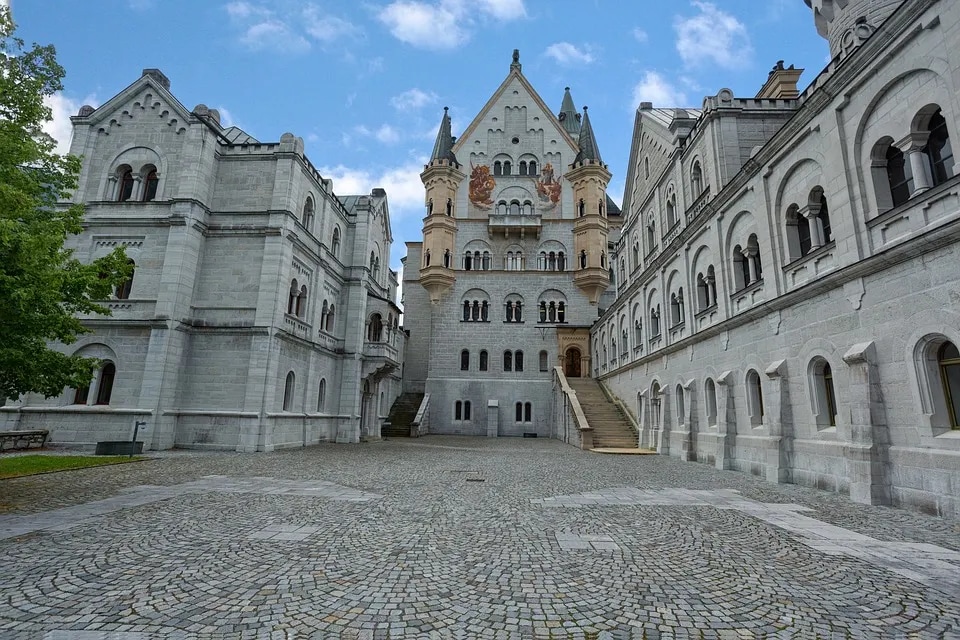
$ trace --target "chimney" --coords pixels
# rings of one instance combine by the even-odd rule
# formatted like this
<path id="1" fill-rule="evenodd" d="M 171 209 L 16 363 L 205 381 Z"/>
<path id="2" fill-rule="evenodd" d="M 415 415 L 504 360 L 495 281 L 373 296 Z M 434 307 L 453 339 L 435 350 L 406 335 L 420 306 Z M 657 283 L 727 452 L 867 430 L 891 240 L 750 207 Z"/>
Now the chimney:
<path id="1" fill-rule="evenodd" d="M 787 68 L 784 67 L 784 61 L 780 60 L 769 73 L 767 81 L 756 95 L 757 99 L 792 99 L 797 98 L 799 94 L 797 86 L 797 83 L 804 69 L 795 69 L 792 64 Z"/>

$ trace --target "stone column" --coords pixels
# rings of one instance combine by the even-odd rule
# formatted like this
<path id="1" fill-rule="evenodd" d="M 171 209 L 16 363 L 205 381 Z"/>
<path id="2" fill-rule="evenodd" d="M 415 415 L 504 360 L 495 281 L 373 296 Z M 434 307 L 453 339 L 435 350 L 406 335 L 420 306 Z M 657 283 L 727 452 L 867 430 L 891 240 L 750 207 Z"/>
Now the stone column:
<path id="1" fill-rule="evenodd" d="M 901 147 L 908 159 L 913 177 L 913 188 L 911 196 L 921 193 L 931 188 L 931 177 L 929 172 L 927 155 L 923 151 L 926 146 L 929 136 L 929 132 L 913 132 L 908 138 L 906 142 L 906 147 Z"/>
<path id="2" fill-rule="evenodd" d="M 817 205 L 809 205 L 799 210 L 798 215 L 802 215 L 807 221 L 811 240 L 811 250 L 817 249 L 823 245 L 823 234 L 819 219 L 819 211 L 820 207 L 818 203 Z"/>
<path id="3" fill-rule="evenodd" d="M 659 440 L 657 443 L 657 451 L 662 455 L 669 455 L 671 446 L 670 437 L 670 430 L 667 420 L 670 415 L 669 395 L 666 388 L 661 387 L 659 394 L 651 399 L 651 404 L 655 415 L 659 415 Z"/>
<path id="4" fill-rule="evenodd" d="M 741 252 L 748 264 L 750 281 L 744 284 L 748 285 L 758 281 L 758 275 L 756 269 L 756 265 L 753 257 L 757 255 L 757 251 L 751 248 L 741 249 Z"/>
<path id="5" fill-rule="evenodd" d="M 729 416 L 732 400 L 732 392 L 733 376 L 731 371 L 725 371 L 716 378 L 717 402 L 717 418 L 718 436 L 715 455 L 715 467 L 722 470 L 731 469 L 735 451 L 736 428 L 735 417 L 732 423 Z"/>
<path id="6" fill-rule="evenodd" d="M 487 437 L 498 438 L 499 426 L 499 400 L 492 399 L 487 401 L 487 413 L 486 411 L 487 421 L 486 431 Z M 557 392 L 562 393 L 562 391 Z"/>
<path id="7" fill-rule="evenodd" d="M 770 439 L 767 446 L 765 467 L 767 481 L 781 483 L 791 483 L 793 437 L 791 419 L 789 413 L 790 404 L 788 396 L 787 369 L 786 360 L 779 360 L 770 364 L 764 372 L 770 382 L 766 387 L 764 403 L 767 408 L 766 417 Z"/>
<path id="8" fill-rule="evenodd" d="M 844 449 L 847 465 L 851 500 L 858 503 L 887 505 L 891 503 L 890 465 L 888 453 L 890 442 L 882 396 L 874 342 L 854 344 L 842 358 L 849 368 L 849 410 L 850 438 Z"/>

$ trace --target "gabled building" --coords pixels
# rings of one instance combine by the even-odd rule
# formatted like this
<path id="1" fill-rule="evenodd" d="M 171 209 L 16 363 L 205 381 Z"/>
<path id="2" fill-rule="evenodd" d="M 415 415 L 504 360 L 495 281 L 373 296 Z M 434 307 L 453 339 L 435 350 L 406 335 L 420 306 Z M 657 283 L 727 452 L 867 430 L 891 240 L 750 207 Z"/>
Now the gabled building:
<path id="1" fill-rule="evenodd" d="M 104 440 L 129 440 L 135 419 L 145 421 L 147 448 L 186 447 L 264 451 L 325 441 L 352 442 L 379 435 L 380 425 L 399 392 L 404 336 L 398 327 L 397 275 L 389 269 L 391 234 L 387 196 L 381 188 L 369 194 L 339 197 L 306 157 L 302 140 L 287 132 L 276 142 L 263 143 L 236 127 L 222 127 L 218 112 L 201 104 L 188 111 L 170 91 L 170 81 L 157 69 L 146 69 L 142 77 L 97 109 L 84 105 L 75 118 L 71 153 L 83 158 L 82 174 L 73 201 L 87 205 L 83 233 L 68 240 L 78 259 L 92 260 L 122 246 L 135 267 L 133 278 L 105 303 L 113 315 L 85 317 L 84 324 L 93 330 L 65 349 L 102 360 L 89 389 L 67 389 L 57 398 L 26 396 L 0 409 L 3 428 L 49 428 L 52 442 L 86 444 Z"/>
<path id="2" fill-rule="evenodd" d="M 459 137 L 452 136 L 450 117 L 445 111 L 430 160 L 422 174 L 426 207 L 422 242 L 408 242 L 404 268 L 405 327 L 410 329 L 404 377 L 405 390 L 429 394 L 430 432 L 487 435 L 555 434 L 551 419 L 554 366 L 561 366 L 570 377 L 587 376 L 591 366 L 588 331 L 598 314 L 598 302 L 609 286 L 608 235 L 619 223 L 619 209 L 605 194 L 611 173 L 603 162 L 586 109 L 578 113 L 568 88 L 554 114 L 523 74 L 516 50 L 506 78 Z"/>

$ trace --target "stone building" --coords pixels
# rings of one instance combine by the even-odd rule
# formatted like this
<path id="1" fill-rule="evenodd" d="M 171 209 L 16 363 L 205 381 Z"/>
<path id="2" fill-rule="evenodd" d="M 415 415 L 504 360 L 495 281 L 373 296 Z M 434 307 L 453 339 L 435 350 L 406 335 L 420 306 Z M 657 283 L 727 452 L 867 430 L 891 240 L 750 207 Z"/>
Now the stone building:
<path id="1" fill-rule="evenodd" d="M 579 114 L 567 89 L 556 116 L 523 76 L 516 50 L 506 78 L 458 139 L 452 136 L 450 119 L 445 111 L 431 157 L 421 176 L 426 191 L 422 242 L 408 242 L 404 268 L 405 327 L 409 330 L 404 376 L 404 390 L 428 394 L 430 433 L 552 436 L 551 411 L 554 366 L 561 365 L 569 376 L 586 376 L 591 364 L 587 332 L 597 317 L 597 303 L 609 284 L 608 232 L 619 224 L 619 208 L 605 195 L 610 173 L 603 163 L 586 108 Z"/>
<path id="2" fill-rule="evenodd" d="M 83 318 L 93 331 L 65 349 L 102 359 L 89 389 L 66 389 L 58 398 L 24 397 L 0 409 L 3 428 L 48 428 L 53 442 L 86 444 L 102 440 L 128 440 L 135 420 L 145 421 L 147 448 L 188 447 L 264 451 L 325 441 L 356 442 L 363 436 L 374 437 L 399 390 L 404 337 L 398 326 L 397 275 L 389 269 L 391 230 L 386 194 L 380 188 L 367 195 L 339 197 L 306 157 L 302 140 L 287 132 L 275 143 L 262 143 L 236 127 L 222 127 L 218 112 L 201 104 L 189 111 L 170 92 L 170 81 L 157 69 L 146 69 L 142 77 L 97 109 L 85 105 L 75 117 L 71 153 L 84 158 L 79 187 L 72 200 L 87 205 L 83 233 L 68 242 L 80 260 L 91 260 L 121 246 L 135 266 L 133 278 L 105 303 L 113 315 Z"/>
<path id="3" fill-rule="evenodd" d="M 960 122 L 960 4 L 935 0 L 809 0 L 818 32 L 829 40 L 832 61 L 801 94 L 795 87 L 801 71 L 778 64 L 756 97 L 738 98 L 728 88 L 705 98 L 699 109 L 658 108 L 646 102 L 637 110 L 623 206 L 624 226 L 611 259 L 617 272 L 617 296 L 591 331 L 592 373 L 632 408 L 638 418 L 642 443 L 675 457 L 755 474 L 774 482 L 789 482 L 841 492 L 860 502 L 896 505 L 938 514 L 960 515 L 960 311 L 960 178 L 951 143 Z"/>

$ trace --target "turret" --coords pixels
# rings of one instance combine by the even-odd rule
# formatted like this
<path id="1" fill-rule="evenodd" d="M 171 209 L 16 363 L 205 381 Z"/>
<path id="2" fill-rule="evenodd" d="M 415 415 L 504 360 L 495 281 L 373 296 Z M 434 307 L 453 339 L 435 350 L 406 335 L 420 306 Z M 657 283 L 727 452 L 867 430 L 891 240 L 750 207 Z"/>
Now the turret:
<path id="1" fill-rule="evenodd" d="M 574 138 L 579 137 L 580 127 L 580 121 L 581 117 L 575 108 L 569 87 L 565 87 L 565 91 L 560 110 L 558 115 L 558 119 L 565 130 Z"/>
<path id="2" fill-rule="evenodd" d="M 566 176 L 573 188 L 575 212 L 574 233 L 574 283 L 585 293 L 592 304 L 597 304 L 601 295 L 609 286 L 609 266 L 607 262 L 607 246 L 608 226 L 606 206 L 607 198 L 605 189 L 611 177 L 607 165 L 603 163 L 585 106 L 579 132 L 579 151 Z"/>
<path id="3" fill-rule="evenodd" d="M 904 0 L 803 0 L 813 10 L 815 23 L 818 33 L 829 41 L 832 58 L 844 58 L 873 34 L 882 23 L 902 4 Z"/>
<path id="4" fill-rule="evenodd" d="M 431 158 L 420 175 L 425 188 L 426 215 L 423 221 L 423 260 L 420 270 L 420 282 L 428 292 L 432 303 L 437 303 L 454 284 L 455 277 L 453 268 L 457 226 L 455 216 L 456 197 L 458 186 L 465 177 L 453 151 L 454 138 L 451 134 L 451 120 L 446 106 Z"/>

